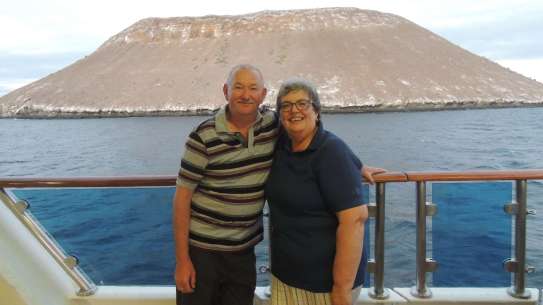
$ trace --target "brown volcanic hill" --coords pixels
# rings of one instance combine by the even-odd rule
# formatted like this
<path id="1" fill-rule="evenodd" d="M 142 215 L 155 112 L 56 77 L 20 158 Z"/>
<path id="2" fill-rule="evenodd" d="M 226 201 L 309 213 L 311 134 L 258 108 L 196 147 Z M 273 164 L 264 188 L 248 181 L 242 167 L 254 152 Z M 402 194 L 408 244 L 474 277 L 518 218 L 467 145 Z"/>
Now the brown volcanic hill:
<path id="1" fill-rule="evenodd" d="M 502 67 L 491 61 L 473 54 L 399 16 L 385 13 L 349 8 L 329 8 L 325 9 L 285 11 L 267 11 L 241 16 L 217 16 L 144 19 L 111 38 L 92 54 L 61 70 L 0 98 L 0 110 L 3 116 L 27 116 L 128 115 L 186 113 L 215 109 L 225 103 L 221 88 L 229 69 L 239 63 L 253 63 L 262 69 L 269 89 L 268 102 L 272 101 L 282 80 L 292 76 L 300 76 L 310 79 L 318 86 L 324 105 L 335 110 L 369 110 L 405 109 L 532 104 L 540 104 L 543 100 L 543 84 Z"/>

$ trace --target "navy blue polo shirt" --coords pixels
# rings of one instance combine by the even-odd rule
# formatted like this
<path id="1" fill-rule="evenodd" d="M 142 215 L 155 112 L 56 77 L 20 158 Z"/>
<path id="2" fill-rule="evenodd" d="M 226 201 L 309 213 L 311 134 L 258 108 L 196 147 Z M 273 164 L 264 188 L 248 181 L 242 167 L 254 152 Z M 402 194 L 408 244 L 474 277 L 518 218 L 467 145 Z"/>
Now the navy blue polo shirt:
<path id="1" fill-rule="evenodd" d="M 331 132 L 324 130 L 321 123 L 308 149 L 301 152 L 292 152 L 290 140 L 285 132 L 279 139 L 271 171 L 265 190 L 269 206 L 272 227 L 270 236 L 271 250 L 271 270 L 273 275 L 288 285 L 314 292 L 330 292 L 333 285 L 333 264 L 335 256 L 337 221 L 336 213 L 362 204 L 362 184 L 360 172 L 362 165 L 360 161 L 345 143 Z M 365 241 L 363 255 L 353 288 L 359 286 L 363 283 L 367 254 Z"/>

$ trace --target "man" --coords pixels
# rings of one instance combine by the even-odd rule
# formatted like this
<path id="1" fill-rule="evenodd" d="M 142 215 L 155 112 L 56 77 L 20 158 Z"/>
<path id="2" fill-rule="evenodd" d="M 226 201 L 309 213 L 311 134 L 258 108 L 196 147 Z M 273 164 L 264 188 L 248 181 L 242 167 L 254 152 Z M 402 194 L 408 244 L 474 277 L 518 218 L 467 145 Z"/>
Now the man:
<path id="1" fill-rule="evenodd" d="M 273 111 L 260 111 L 259 107 L 267 93 L 261 72 L 253 65 L 239 65 L 232 68 L 223 87 L 223 92 L 227 102 L 214 117 L 201 123 L 189 136 L 178 177 L 173 210 L 173 219 L 176 254 L 176 264 L 175 277 L 177 289 L 177 304 L 190 305 L 251 305 L 253 301 L 256 278 L 254 246 L 263 239 L 262 210 L 264 203 L 264 186 L 271 167 L 274 148 L 278 134 L 278 117 Z M 362 175 L 373 184 L 372 175 L 383 170 L 364 166 Z"/>
<path id="2" fill-rule="evenodd" d="M 176 244 L 176 270 L 177 302 L 185 305 L 198 304 L 251 305 L 253 301 L 256 278 L 254 246 L 263 239 L 262 212 L 264 201 L 264 187 L 271 164 L 278 131 L 276 114 L 270 111 L 260 111 L 259 107 L 267 94 L 261 72 L 251 65 L 239 65 L 232 69 L 223 88 L 224 96 L 228 102 L 214 117 L 203 122 L 189 135 L 178 178 L 173 211 L 174 232 Z"/>

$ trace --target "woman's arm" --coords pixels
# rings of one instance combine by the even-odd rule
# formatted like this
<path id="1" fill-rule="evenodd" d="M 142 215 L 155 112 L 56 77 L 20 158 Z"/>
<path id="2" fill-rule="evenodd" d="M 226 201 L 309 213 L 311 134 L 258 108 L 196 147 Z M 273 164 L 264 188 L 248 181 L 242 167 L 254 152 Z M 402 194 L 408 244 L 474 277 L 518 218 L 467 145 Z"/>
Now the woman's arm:
<path id="1" fill-rule="evenodd" d="M 339 222 L 336 234 L 336 251 L 333 268 L 333 286 L 331 294 L 332 305 L 348 305 L 352 304 L 352 298 L 351 294 L 354 282 L 362 255 L 364 231 L 364 224 L 368 217 L 368 212 L 366 204 L 340 211 L 336 214 Z"/>

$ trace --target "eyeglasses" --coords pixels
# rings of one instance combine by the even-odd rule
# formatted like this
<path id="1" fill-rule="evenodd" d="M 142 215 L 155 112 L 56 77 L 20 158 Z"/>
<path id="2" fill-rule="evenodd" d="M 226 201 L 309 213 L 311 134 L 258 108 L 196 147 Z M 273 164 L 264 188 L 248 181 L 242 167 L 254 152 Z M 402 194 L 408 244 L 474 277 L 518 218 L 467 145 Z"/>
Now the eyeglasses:
<path id="1" fill-rule="evenodd" d="M 302 99 L 295 102 L 282 102 L 280 105 L 280 111 L 285 113 L 291 111 L 294 104 L 299 111 L 304 111 L 308 109 L 312 103 L 310 100 L 308 100 Z"/>

